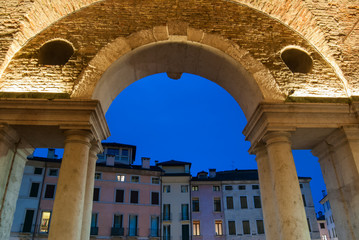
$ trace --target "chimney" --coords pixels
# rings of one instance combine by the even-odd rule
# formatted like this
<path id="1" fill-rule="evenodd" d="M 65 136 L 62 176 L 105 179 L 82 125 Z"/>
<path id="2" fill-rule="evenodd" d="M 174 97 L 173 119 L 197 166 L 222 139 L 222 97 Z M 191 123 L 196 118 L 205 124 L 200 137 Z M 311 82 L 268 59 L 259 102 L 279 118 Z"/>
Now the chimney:
<path id="1" fill-rule="evenodd" d="M 57 157 L 57 155 L 55 153 L 55 149 L 54 148 L 50 148 L 48 149 L 47 158 L 52 159 L 58 158 Z"/>
<path id="2" fill-rule="evenodd" d="M 115 158 L 115 156 L 113 155 L 106 155 L 106 166 L 114 166 Z"/>
<path id="3" fill-rule="evenodd" d="M 142 168 L 149 169 L 150 167 L 150 158 L 144 157 L 141 158 L 142 164 Z"/>
<path id="4" fill-rule="evenodd" d="M 213 178 L 216 177 L 216 169 L 209 169 L 209 178 Z"/>

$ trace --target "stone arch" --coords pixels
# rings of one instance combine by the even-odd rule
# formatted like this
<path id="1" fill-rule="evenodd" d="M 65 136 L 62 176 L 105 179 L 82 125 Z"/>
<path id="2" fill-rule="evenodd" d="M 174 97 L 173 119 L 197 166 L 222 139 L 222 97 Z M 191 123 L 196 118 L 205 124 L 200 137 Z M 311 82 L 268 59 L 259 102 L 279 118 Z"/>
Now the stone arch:
<path id="1" fill-rule="evenodd" d="M 105 111 L 106 111 L 115 97 L 125 88 L 134 82 L 146 76 L 167 71 L 168 75 L 180 74 L 184 72 L 196 74 L 211 80 L 226 89 L 235 99 L 239 104 L 247 117 L 251 115 L 259 103 L 263 101 L 283 101 L 286 97 L 280 90 L 274 78 L 263 64 L 253 58 L 248 51 L 241 49 L 234 43 L 215 34 L 208 34 L 196 29 L 186 28 L 182 35 L 170 35 L 174 27 L 186 23 L 178 23 L 165 26 L 159 26 L 149 30 L 144 30 L 133 34 L 127 38 L 118 38 L 103 48 L 99 52 L 90 62 L 88 66 L 80 75 L 71 97 L 76 98 L 94 98 L 100 100 Z"/>
<path id="2" fill-rule="evenodd" d="M 0 78 L 13 57 L 24 45 L 28 41 L 42 31 L 60 19 L 65 17 L 92 4 L 99 4 L 105 0 L 89 0 L 57 1 L 46 2 L 39 0 L 35 0 L 34 2 L 15 6 L 25 13 L 24 15 L 19 14 L 16 18 L 15 26 L 16 30 L 11 32 L 12 40 L 8 43 L 8 47 L 5 53 L 0 55 Z M 305 38 L 317 49 L 322 53 L 325 58 L 333 67 L 343 82 L 345 87 L 348 88 L 347 82 L 340 69 L 337 65 L 329 46 L 327 44 L 325 33 L 321 30 L 312 11 L 304 1 L 300 0 L 296 0 L 289 4 L 279 0 L 271 1 L 233 0 L 232 4 L 239 4 L 256 10 L 277 20 L 297 32 Z M 5 15 L 17 11 L 10 5 L 5 8 Z"/>

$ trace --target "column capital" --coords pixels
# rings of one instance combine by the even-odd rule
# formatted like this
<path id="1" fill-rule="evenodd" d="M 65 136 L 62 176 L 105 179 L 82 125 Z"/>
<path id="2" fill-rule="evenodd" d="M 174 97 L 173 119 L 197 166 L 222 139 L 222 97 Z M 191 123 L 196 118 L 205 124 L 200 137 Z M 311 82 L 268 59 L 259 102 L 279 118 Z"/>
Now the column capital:
<path id="1" fill-rule="evenodd" d="M 90 148 L 91 146 L 91 142 L 93 138 L 93 134 L 90 131 L 86 130 L 70 129 L 64 131 L 64 134 L 66 138 L 65 140 L 65 144 L 68 143 L 80 143 L 88 145 Z"/>
<path id="2" fill-rule="evenodd" d="M 91 145 L 89 155 L 90 159 L 93 158 L 94 158 L 96 162 L 97 158 L 97 154 L 103 151 L 103 148 L 101 142 L 93 140 L 91 143 Z"/>
<path id="3" fill-rule="evenodd" d="M 282 131 L 276 131 L 274 132 L 269 132 L 264 135 L 262 139 L 266 144 L 267 145 L 274 144 L 272 143 L 285 142 L 291 144 L 291 134 L 290 132 Z"/>

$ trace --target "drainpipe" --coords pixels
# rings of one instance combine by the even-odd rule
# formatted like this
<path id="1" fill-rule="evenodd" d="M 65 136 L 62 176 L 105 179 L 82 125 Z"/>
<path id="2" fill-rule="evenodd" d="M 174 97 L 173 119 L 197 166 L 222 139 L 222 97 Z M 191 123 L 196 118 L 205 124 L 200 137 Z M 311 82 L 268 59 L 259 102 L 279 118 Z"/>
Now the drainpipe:
<path id="1" fill-rule="evenodd" d="M 45 180 L 47 169 L 47 162 L 45 162 L 45 167 L 44 169 L 42 182 L 40 194 L 38 204 L 36 215 L 34 226 L 34 231 L 32 236 L 32 240 L 36 239 L 35 238 L 36 233 L 37 229 L 36 224 L 37 226 L 38 219 L 39 217 L 40 207 L 42 196 L 44 190 Z"/>

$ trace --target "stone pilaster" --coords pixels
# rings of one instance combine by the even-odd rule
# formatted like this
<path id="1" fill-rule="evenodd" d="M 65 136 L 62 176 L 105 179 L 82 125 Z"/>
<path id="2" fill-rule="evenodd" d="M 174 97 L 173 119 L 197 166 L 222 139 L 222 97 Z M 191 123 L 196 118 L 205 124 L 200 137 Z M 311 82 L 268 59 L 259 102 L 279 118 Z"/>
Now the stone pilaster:
<path id="1" fill-rule="evenodd" d="M 280 239 L 276 208 L 275 197 L 273 190 L 273 183 L 271 171 L 269 161 L 268 154 L 265 146 L 259 144 L 253 151 L 254 154 L 256 154 L 256 159 L 258 167 L 259 182 L 260 186 L 261 195 L 261 199 L 263 211 L 264 222 L 266 237 L 267 240 L 276 240 Z"/>
<path id="2" fill-rule="evenodd" d="M 83 215 L 84 203 L 86 187 L 86 181 L 88 166 L 89 153 L 93 136 L 90 131 L 82 130 L 66 130 L 65 133 L 66 138 L 64 151 L 57 188 L 53 210 L 53 214 L 50 228 L 49 239 L 52 240 L 76 240 L 81 239 L 81 235 Z"/>
<path id="3" fill-rule="evenodd" d="M 316 146 L 312 151 L 314 155 L 318 157 L 319 161 L 327 188 L 328 196 L 336 226 L 336 231 L 339 239 L 343 239 L 350 240 L 359 239 L 359 154 L 359 127 L 344 127 L 335 131 L 330 135 L 321 143 Z"/>
<path id="4" fill-rule="evenodd" d="M 263 139 L 266 143 L 267 153 L 268 151 L 269 168 L 271 172 L 272 180 L 272 190 L 275 197 L 274 199 L 276 206 L 275 205 L 279 235 L 277 239 L 286 240 L 309 240 L 310 238 L 309 230 L 299 184 L 298 178 L 292 153 L 290 137 L 290 133 L 286 132 L 272 132 L 265 135 Z"/>
<path id="5" fill-rule="evenodd" d="M 89 159 L 87 169 L 86 184 L 83 215 L 82 226 L 81 236 L 81 240 L 87 240 L 90 238 L 91 222 L 92 211 L 93 203 L 94 179 L 95 171 L 96 167 L 97 155 L 102 149 L 101 143 L 97 142 L 92 142 L 89 154 Z"/>

